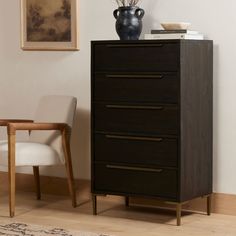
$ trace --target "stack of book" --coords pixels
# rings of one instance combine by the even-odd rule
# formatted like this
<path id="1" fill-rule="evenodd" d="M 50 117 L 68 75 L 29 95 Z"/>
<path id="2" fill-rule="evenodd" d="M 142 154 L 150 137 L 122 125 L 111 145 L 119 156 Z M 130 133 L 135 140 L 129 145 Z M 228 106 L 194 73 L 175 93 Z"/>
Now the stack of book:
<path id="1" fill-rule="evenodd" d="M 186 30 L 182 29 L 178 30 L 163 30 L 159 29 L 161 30 L 151 30 L 151 34 L 145 34 L 144 38 L 147 39 L 151 40 L 166 39 L 187 39 L 202 40 L 204 39 L 204 35 L 199 33 L 198 31 Z"/>

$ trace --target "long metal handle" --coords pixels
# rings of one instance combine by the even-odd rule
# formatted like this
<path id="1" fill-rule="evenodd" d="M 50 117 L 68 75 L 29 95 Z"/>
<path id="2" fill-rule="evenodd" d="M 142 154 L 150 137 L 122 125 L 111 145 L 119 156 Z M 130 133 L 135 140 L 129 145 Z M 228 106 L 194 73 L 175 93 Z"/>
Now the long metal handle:
<path id="1" fill-rule="evenodd" d="M 145 75 L 140 74 L 124 75 L 126 74 L 121 75 L 115 74 L 109 74 L 105 76 L 107 77 L 105 78 L 119 78 L 123 79 L 121 78 L 126 79 L 146 79 L 144 78 L 151 79 L 160 79 L 164 78 L 164 75 L 149 75 L 145 74 Z"/>
<path id="2" fill-rule="evenodd" d="M 107 44 L 106 46 L 109 48 L 119 48 L 126 47 L 124 48 L 129 47 L 133 47 L 131 48 L 138 47 L 163 47 L 163 44 L 159 43 L 151 44 L 150 43 L 146 44 L 142 44 L 138 43 L 140 44 Z"/>
<path id="3" fill-rule="evenodd" d="M 163 108 L 163 106 L 144 106 L 136 105 L 138 106 L 134 105 L 112 105 L 108 104 L 107 106 L 106 104 L 106 108 L 113 109 L 137 109 L 152 110 L 162 110 Z"/>
<path id="4" fill-rule="evenodd" d="M 151 172 L 155 172 L 159 173 L 163 171 L 163 169 L 156 169 L 150 168 L 134 167 L 127 166 L 111 165 L 106 165 L 107 168 L 112 169 L 128 170 L 137 171 Z"/>
<path id="5" fill-rule="evenodd" d="M 106 135 L 105 137 L 109 139 L 121 139 L 130 140 L 145 141 L 150 141 L 159 142 L 163 141 L 163 138 L 159 138 L 145 137 L 129 136 L 113 135 Z"/>

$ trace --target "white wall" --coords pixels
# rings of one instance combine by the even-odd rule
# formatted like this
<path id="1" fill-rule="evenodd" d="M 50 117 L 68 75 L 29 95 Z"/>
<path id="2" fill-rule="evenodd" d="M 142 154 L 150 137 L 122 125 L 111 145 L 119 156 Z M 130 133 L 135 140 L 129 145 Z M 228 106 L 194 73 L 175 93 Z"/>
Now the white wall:
<path id="1" fill-rule="evenodd" d="M 0 117 L 9 118 L 33 118 L 35 108 L 41 96 L 49 94 L 66 94 L 78 97 L 78 107 L 74 132 L 72 138 L 72 149 L 74 170 L 76 177 L 83 178 L 90 178 L 90 172 L 89 133 L 90 119 L 90 43 L 91 39 L 100 39 L 116 37 L 113 25 L 114 23 L 111 10 L 114 6 L 110 0 L 103 1 L 104 5 L 100 11 L 100 4 L 101 0 L 95 0 L 91 1 L 85 0 L 80 0 L 80 46 L 81 50 L 78 52 L 30 52 L 20 50 L 20 0 L 0 0 Z M 51 169 L 45 170 L 43 174 L 48 175 L 65 176 L 64 168 Z"/>
<path id="2" fill-rule="evenodd" d="M 214 190 L 219 192 L 236 194 L 236 173 L 235 169 L 236 163 L 236 102 L 236 72 L 235 68 L 236 48 L 236 28 L 234 24 L 236 21 L 235 8 L 236 10 L 236 2 L 233 0 L 224 1 L 216 0 L 200 0 L 196 1 L 192 0 L 151 0 L 143 1 L 142 5 L 148 15 L 146 19 L 144 32 L 149 32 L 151 28 L 156 28 L 163 21 L 184 21 L 193 23 L 191 29 L 201 31 L 210 39 L 214 39 Z"/>
<path id="3" fill-rule="evenodd" d="M 84 178 L 89 178 L 90 174 L 89 147 L 90 91 L 90 41 L 94 39 L 117 39 L 114 27 L 115 20 L 113 19 L 112 12 L 115 8 L 114 0 L 80 0 L 80 52 L 28 52 L 20 50 L 20 23 L 19 0 L 0 0 L 0 117 L 32 118 L 35 107 L 40 97 L 46 94 L 67 94 L 76 96 L 78 100 L 78 108 L 76 120 L 76 127 L 73 134 L 72 146 L 74 169 L 77 177 Z M 232 0 L 225 1 L 215 0 L 201 0 L 195 1 L 191 0 L 143 0 L 140 6 L 146 10 L 143 33 L 147 33 L 153 28 L 158 28 L 161 21 L 187 21 L 192 23 L 192 29 L 201 31 L 210 38 L 214 40 L 214 157 L 214 191 L 236 194 L 236 171 L 234 171 L 236 164 L 236 107 L 235 103 L 236 97 L 235 89 L 236 85 L 235 79 L 236 75 L 235 65 L 236 51 L 236 28 L 234 24 L 236 20 L 235 12 L 236 2 Z M 64 176 L 64 169 L 45 169 L 44 174 L 49 175 Z"/>

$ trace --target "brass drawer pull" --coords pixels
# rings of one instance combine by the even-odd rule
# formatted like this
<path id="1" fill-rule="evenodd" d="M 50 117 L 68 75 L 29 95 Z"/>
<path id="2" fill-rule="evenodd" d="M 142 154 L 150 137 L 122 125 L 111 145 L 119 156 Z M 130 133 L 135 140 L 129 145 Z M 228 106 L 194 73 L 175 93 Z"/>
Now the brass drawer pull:
<path id="1" fill-rule="evenodd" d="M 131 47 L 129 48 L 133 47 L 131 48 L 138 47 L 142 47 L 140 48 L 145 47 L 163 47 L 163 44 L 159 43 L 154 43 L 156 44 L 111 44 L 105 45 L 109 48 L 120 48 L 125 47 L 123 48 Z"/>
<path id="2" fill-rule="evenodd" d="M 159 173 L 163 171 L 163 169 L 156 169 L 150 168 L 134 167 L 125 166 L 113 165 L 106 165 L 106 168 L 112 169 L 127 170 L 140 171 L 151 172 L 155 172 Z"/>
<path id="3" fill-rule="evenodd" d="M 163 141 L 163 138 L 159 138 L 145 137 L 129 136 L 113 135 L 106 135 L 106 138 L 111 139 L 121 139 L 130 140 L 145 141 L 152 141 L 159 142 Z"/>
<path id="4" fill-rule="evenodd" d="M 144 78 L 151 79 L 161 79 L 165 77 L 162 75 L 146 75 L 136 74 L 134 75 L 106 75 L 107 78 L 119 78 L 123 79 L 121 78 L 130 79 L 146 79 Z"/>
<path id="5" fill-rule="evenodd" d="M 113 109 L 137 109 L 152 110 L 162 110 L 163 108 L 163 106 L 142 106 L 136 105 L 138 106 L 132 105 L 134 106 L 126 105 L 106 105 L 106 108 Z"/>

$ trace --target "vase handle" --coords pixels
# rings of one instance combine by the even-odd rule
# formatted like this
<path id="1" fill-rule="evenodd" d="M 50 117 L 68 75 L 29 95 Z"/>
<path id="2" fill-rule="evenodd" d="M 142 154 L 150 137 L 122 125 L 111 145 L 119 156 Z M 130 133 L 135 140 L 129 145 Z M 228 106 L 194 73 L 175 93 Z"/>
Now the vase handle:
<path id="1" fill-rule="evenodd" d="M 117 9 L 113 11 L 113 15 L 115 18 L 116 20 L 118 18 L 118 14 L 119 10 Z"/>
<path id="2" fill-rule="evenodd" d="M 136 17 L 140 19 L 144 16 L 145 12 L 143 9 L 139 8 L 137 10 L 136 8 L 135 15 L 138 16 Z"/>

